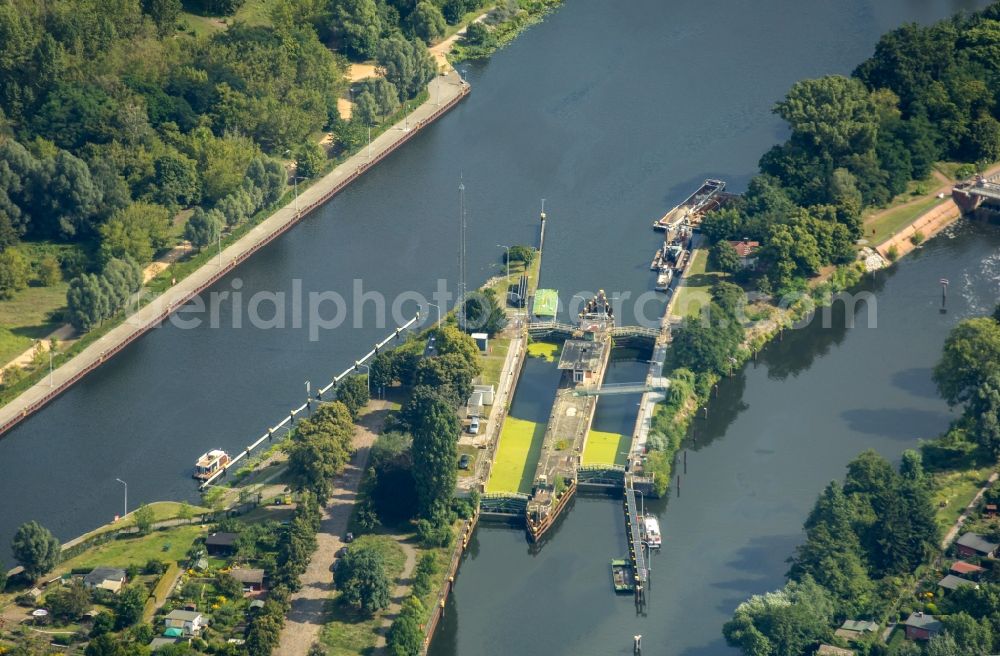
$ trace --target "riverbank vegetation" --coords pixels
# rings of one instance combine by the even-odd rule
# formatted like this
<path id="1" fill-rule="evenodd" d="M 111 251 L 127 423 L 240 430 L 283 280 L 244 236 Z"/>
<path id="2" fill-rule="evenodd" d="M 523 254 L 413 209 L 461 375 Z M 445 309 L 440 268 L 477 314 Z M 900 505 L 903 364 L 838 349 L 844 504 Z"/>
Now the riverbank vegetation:
<path id="1" fill-rule="evenodd" d="M 760 243 L 758 267 L 739 271 L 764 293 L 798 291 L 825 266 L 853 261 L 855 241 L 862 238 L 879 239 L 879 232 L 864 234 L 861 218 L 864 208 L 883 206 L 907 189 L 909 181 L 926 179 L 935 160 L 974 162 L 980 168 L 1000 158 L 1000 108 L 991 90 L 1000 80 L 1000 61 L 991 50 L 993 38 L 1000 32 L 1000 6 L 994 5 L 982 11 L 956 17 L 927 27 L 908 25 L 882 36 L 872 57 L 858 67 L 850 77 L 831 76 L 797 82 L 773 110 L 787 122 L 792 136 L 760 159 L 760 174 L 750 181 L 746 194 L 705 217 L 702 230 L 713 244 L 721 240 L 751 239 Z"/>
<path id="2" fill-rule="evenodd" d="M 944 529 L 954 538 L 962 525 L 960 515 L 996 469 L 1000 446 L 995 428 L 999 409 L 995 387 L 1000 364 L 1000 308 L 995 316 L 966 319 L 955 327 L 947 339 L 933 377 L 941 394 L 950 404 L 962 407 L 963 413 L 942 436 L 904 453 L 897 473 L 882 456 L 868 450 L 849 464 L 845 483 L 831 482 L 820 496 L 805 523 L 806 539 L 790 560 L 789 583 L 782 590 L 754 597 L 740 605 L 723 630 L 728 642 L 749 655 L 810 653 L 821 642 L 848 646 L 843 636 L 834 635 L 834 628 L 845 620 L 866 619 L 880 624 L 905 620 L 913 611 L 933 615 L 941 624 L 941 631 L 922 648 L 915 643 L 896 640 L 883 644 L 880 631 L 870 636 L 860 636 L 850 645 L 860 654 L 897 654 L 986 655 L 1000 648 L 1000 634 L 994 600 L 1000 592 L 1000 577 L 991 558 L 972 558 L 972 563 L 984 567 L 975 584 L 949 592 L 935 583 L 949 571 L 942 561 L 939 542 Z M 1000 528 L 993 514 L 982 511 L 999 497 L 995 489 L 988 489 L 963 530 L 971 530 L 990 539 L 1000 538 Z"/>
<path id="3" fill-rule="evenodd" d="M 502 0 L 487 16 L 484 20 L 470 23 L 463 37 L 455 44 L 449 55 L 449 60 L 455 63 L 467 60 L 484 59 L 509 43 L 524 29 L 542 20 L 544 16 L 560 4 L 563 0 Z"/>

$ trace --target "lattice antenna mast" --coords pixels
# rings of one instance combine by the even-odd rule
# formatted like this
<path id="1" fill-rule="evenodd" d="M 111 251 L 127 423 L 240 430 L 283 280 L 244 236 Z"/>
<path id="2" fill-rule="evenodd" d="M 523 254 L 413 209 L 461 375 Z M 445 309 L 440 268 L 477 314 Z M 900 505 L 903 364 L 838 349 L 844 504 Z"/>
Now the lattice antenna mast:
<path id="1" fill-rule="evenodd" d="M 466 265 L 466 234 L 467 226 L 465 200 L 465 189 L 464 182 L 460 181 L 459 189 L 460 195 L 460 236 L 459 261 L 458 312 L 459 326 L 464 331 L 466 330 L 465 299 L 467 292 Z"/>

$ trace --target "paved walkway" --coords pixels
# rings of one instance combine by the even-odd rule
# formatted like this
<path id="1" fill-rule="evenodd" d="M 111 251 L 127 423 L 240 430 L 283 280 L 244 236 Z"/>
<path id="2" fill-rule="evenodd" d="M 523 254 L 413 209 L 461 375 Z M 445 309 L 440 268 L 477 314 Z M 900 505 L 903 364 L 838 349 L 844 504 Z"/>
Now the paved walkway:
<path id="1" fill-rule="evenodd" d="M 300 197 L 277 211 L 223 251 L 221 257 L 215 257 L 127 319 L 55 371 L 53 388 L 47 378 L 30 388 L 0 409 L 0 433 L 7 431 L 21 419 L 39 408 L 133 340 L 160 324 L 166 317 L 192 297 L 227 273 L 265 244 L 295 224 L 312 207 L 321 205 L 333 191 L 356 176 L 373 161 L 394 149 L 437 115 L 439 110 L 467 93 L 467 86 L 456 72 L 451 71 L 434 79 L 429 86 L 429 99 L 414 110 L 405 120 L 391 127 L 372 141 L 371 148 L 363 148 L 310 187 L 300 193 Z"/>
<path id="2" fill-rule="evenodd" d="M 304 655 L 318 639 L 320 631 L 326 620 L 325 605 L 334 593 L 332 568 L 336 553 L 344 544 L 341 539 L 346 532 L 362 477 L 367 465 L 370 449 L 382 427 L 389 407 L 388 402 L 375 400 L 370 405 L 373 411 L 363 417 L 356 429 L 354 441 L 356 453 L 343 473 L 336 479 L 330 501 L 324 509 L 320 529 L 317 535 L 318 546 L 300 580 L 302 588 L 291 596 L 291 607 L 281 634 L 276 654 Z"/>

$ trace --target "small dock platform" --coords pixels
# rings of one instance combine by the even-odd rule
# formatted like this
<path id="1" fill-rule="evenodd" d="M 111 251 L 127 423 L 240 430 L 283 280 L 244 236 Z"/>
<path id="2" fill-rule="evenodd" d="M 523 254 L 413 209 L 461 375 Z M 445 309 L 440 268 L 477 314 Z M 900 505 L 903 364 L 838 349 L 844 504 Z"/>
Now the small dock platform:
<path id="1" fill-rule="evenodd" d="M 634 589 L 637 601 L 643 601 L 645 597 L 645 591 L 648 578 L 648 567 L 640 533 L 640 523 L 642 519 L 639 514 L 635 496 L 636 492 L 631 476 L 627 476 L 625 481 L 624 498 L 626 529 L 629 545 L 629 553 L 632 565 L 635 585 Z"/>

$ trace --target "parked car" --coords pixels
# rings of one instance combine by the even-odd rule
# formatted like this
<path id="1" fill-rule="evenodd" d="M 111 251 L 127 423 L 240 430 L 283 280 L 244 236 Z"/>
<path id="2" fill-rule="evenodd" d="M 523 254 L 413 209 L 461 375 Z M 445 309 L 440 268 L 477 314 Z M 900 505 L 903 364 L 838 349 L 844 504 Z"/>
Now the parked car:
<path id="1" fill-rule="evenodd" d="M 353 533 L 349 532 L 345 534 L 345 536 L 343 541 L 346 543 L 350 543 L 354 541 L 354 537 Z"/>
<path id="2" fill-rule="evenodd" d="M 469 433 L 473 435 L 477 435 L 479 431 L 480 425 L 479 418 L 474 417 L 471 421 L 468 430 Z"/>
<path id="3" fill-rule="evenodd" d="M 467 454 L 462 454 L 458 461 L 458 465 L 459 469 L 463 469 L 464 470 L 469 468 L 471 460 L 470 456 Z"/>

